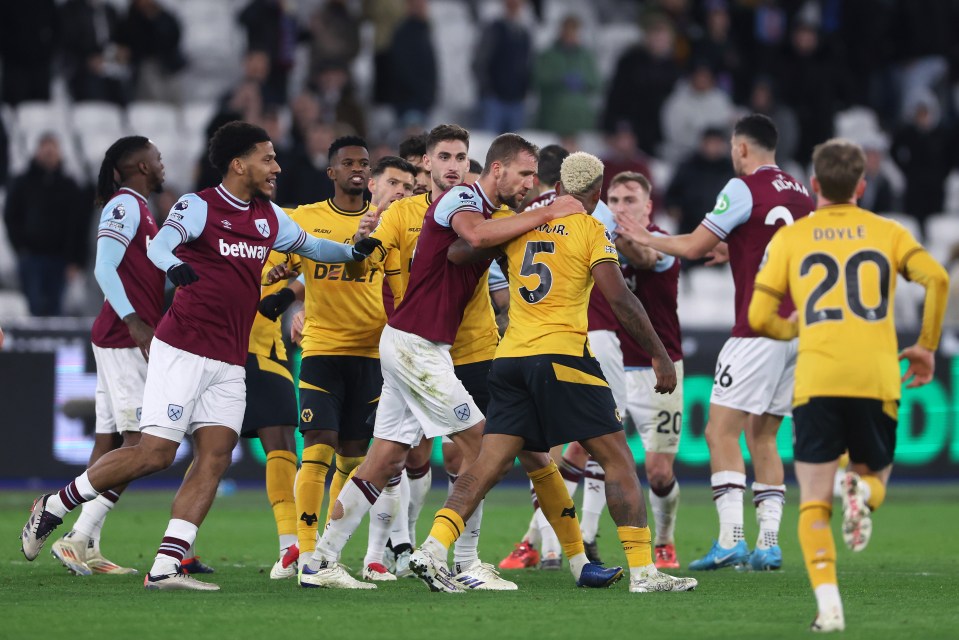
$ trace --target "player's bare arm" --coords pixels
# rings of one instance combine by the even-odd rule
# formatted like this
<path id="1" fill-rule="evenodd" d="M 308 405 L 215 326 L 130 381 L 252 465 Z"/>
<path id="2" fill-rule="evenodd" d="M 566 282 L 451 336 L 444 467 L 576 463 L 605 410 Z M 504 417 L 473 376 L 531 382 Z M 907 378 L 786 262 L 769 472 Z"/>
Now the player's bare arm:
<path id="1" fill-rule="evenodd" d="M 650 355 L 657 382 L 655 388 L 658 393 L 670 393 L 676 388 L 677 380 L 675 368 L 662 342 L 652 326 L 641 302 L 627 287 L 618 265 L 611 260 L 598 263 L 591 270 L 596 285 L 609 303 L 617 319 L 623 327 L 640 345 Z"/>
<path id="2" fill-rule="evenodd" d="M 615 239 L 615 245 L 618 251 L 627 259 L 630 264 L 639 269 L 650 270 L 654 268 L 661 254 L 654 249 L 644 246 L 624 237 L 620 236 Z"/>
<path id="3" fill-rule="evenodd" d="M 720 238 L 700 224 L 692 233 L 673 236 L 664 236 L 654 235 L 638 222 L 628 216 L 616 216 L 618 234 L 641 245 L 648 247 L 665 254 L 692 260 L 703 258 L 715 248 L 720 242 Z"/>
<path id="4" fill-rule="evenodd" d="M 582 203 L 571 196 L 560 196 L 550 205 L 511 216 L 495 219 L 486 219 L 479 211 L 465 210 L 455 214 L 451 220 L 453 230 L 474 249 L 486 249 L 500 245 L 530 230 L 559 218 L 576 213 L 586 213 Z"/>

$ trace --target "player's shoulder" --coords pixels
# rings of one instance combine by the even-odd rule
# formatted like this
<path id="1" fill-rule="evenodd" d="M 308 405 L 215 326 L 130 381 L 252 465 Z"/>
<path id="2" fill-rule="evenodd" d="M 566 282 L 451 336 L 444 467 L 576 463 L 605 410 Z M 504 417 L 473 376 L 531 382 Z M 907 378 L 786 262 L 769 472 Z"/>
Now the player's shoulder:
<path id="1" fill-rule="evenodd" d="M 388 206 L 383 212 L 382 216 L 398 216 L 423 215 L 432 202 L 429 192 L 403 198 L 395 201 Z"/>
<path id="2" fill-rule="evenodd" d="M 202 193 L 190 193 L 182 194 L 171 208 L 168 218 L 175 220 L 182 219 L 188 215 L 195 213 L 200 213 L 205 214 L 208 209 L 208 201 L 202 197 Z"/>
<path id="3" fill-rule="evenodd" d="M 283 208 L 282 210 L 294 219 L 327 214 L 334 212 L 330 204 L 330 200 L 324 200 L 318 202 L 303 204 L 290 208 Z"/>
<path id="4" fill-rule="evenodd" d="M 118 221 L 129 219 L 128 216 L 139 216 L 141 201 L 132 194 L 128 192 L 120 191 L 113 195 L 105 204 L 102 210 L 103 216 Z"/>
<path id="5" fill-rule="evenodd" d="M 443 193 L 435 203 L 437 207 L 456 208 L 471 206 L 480 207 L 481 201 L 480 196 L 474 188 L 464 183 L 452 187 Z"/>

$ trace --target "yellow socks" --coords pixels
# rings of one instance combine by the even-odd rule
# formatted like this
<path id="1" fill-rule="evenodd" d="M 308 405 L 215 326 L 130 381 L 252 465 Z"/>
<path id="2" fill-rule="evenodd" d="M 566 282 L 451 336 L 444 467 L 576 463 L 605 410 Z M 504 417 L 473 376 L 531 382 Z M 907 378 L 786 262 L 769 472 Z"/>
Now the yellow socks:
<path id="1" fill-rule="evenodd" d="M 624 552 L 627 558 L 627 563 L 631 572 L 653 564 L 652 558 L 651 537 L 649 527 L 617 526 L 617 532 L 622 544 Z"/>
<path id="2" fill-rule="evenodd" d="M 267 453 L 266 464 L 266 487 L 267 495 L 273 510 L 279 537 L 296 536 L 297 530 L 297 514 L 294 496 L 294 486 L 297 469 L 297 457 L 295 453 L 283 450 L 278 450 Z"/>
<path id="3" fill-rule="evenodd" d="M 459 514 L 450 509 L 442 508 L 435 515 L 434 521 L 429 536 L 448 550 L 460 536 L 465 528 L 465 522 Z"/>
<path id="4" fill-rule="evenodd" d="M 319 444 L 304 448 L 301 466 L 295 482 L 295 499 L 296 511 L 299 515 L 297 522 L 297 532 L 300 554 L 311 553 L 315 548 L 318 524 L 318 517 L 322 504 L 326 478 L 334 453 L 331 446 Z"/>
<path id="5" fill-rule="evenodd" d="M 552 462 L 547 466 L 528 474 L 531 481 L 542 512 L 552 527 L 568 559 L 585 553 L 580 526 L 572 500 L 556 464 Z"/>
<path id="6" fill-rule="evenodd" d="M 830 523 L 831 505 L 825 502 L 811 501 L 800 504 L 799 529 L 799 539 L 810 581 L 814 590 L 823 585 L 837 585 L 836 562 L 836 551 Z"/>
<path id="7" fill-rule="evenodd" d="M 345 457 L 336 455 L 335 473 L 330 485 L 329 494 L 329 499 L 326 518 L 326 523 L 328 523 L 332 512 L 332 505 L 334 505 L 344 485 L 363 461 L 366 457 Z"/>
<path id="8" fill-rule="evenodd" d="M 861 480 L 869 489 L 870 495 L 866 501 L 867 505 L 871 511 L 874 511 L 882 505 L 886 496 L 886 488 L 878 476 L 866 475 L 862 475 Z"/>

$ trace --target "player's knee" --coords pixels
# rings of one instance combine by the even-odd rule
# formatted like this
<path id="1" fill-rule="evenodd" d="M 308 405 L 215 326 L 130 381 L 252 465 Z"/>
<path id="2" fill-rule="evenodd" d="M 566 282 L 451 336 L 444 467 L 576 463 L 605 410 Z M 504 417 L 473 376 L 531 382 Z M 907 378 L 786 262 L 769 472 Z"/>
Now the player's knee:
<path id="1" fill-rule="evenodd" d="M 661 492 L 666 490 L 672 484 L 674 477 L 671 469 L 659 467 L 661 468 L 647 469 L 648 482 L 651 489 L 655 492 Z"/>

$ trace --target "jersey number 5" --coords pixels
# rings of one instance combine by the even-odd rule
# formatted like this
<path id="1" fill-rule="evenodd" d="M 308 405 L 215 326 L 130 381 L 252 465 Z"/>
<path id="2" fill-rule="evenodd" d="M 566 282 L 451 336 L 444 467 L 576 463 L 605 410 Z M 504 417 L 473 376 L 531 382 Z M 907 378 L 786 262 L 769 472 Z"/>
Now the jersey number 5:
<path id="1" fill-rule="evenodd" d="M 536 262 L 536 256 L 540 253 L 555 253 L 555 242 L 549 241 L 527 241 L 522 267 L 519 275 L 526 277 L 536 275 L 540 283 L 532 290 L 523 285 L 519 289 L 519 293 L 525 301 L 534 305 L 544 299 L 551 289 L 553 280 L 552 273 L 548 265 L 542 262 Z"/>
<path id="2" fill-rule="evenodd" d="M 862 250 L 849 257 L 844 266 L 846 300 L 850 311 L 856 316 L 870 322 L 884 319 L 888 315 L 890 279 L 890 265 L 888 260 L 883 254 L 872 250 Z M 806 326 L 810 326 L 823 321 L 841 321 L 844 316 L 843 308 L 837 307 L 815 309 L 816 305 L 820 299 L 836 286 L 840 278 L 841 267 L 835 257 L 825 253 L 813 253 L 806 256 L 800 266 L 800 275 L 804 277 L 809 274 L 815 264 L 825 268 L 825 275 L 810 295 L 806 303 L 804 313 Z M 868 262 L 874 264 L 879 274 L 879 303 L 873 307 L 869 307 L 862 301 L 860 267 Z"/>

